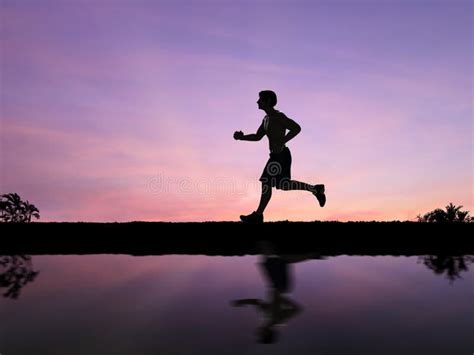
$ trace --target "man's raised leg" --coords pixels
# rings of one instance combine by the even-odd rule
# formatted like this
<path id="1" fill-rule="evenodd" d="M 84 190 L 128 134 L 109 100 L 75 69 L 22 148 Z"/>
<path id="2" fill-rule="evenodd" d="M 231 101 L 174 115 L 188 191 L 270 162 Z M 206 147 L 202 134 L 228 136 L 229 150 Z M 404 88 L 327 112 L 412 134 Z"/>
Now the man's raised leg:
<path id="1" fill-rule="evenodd" d="M 297 190 L 310 191 L 317 199 L 321 207 L 325 206 L 326 201 L 325 190 L 325 186 L 322 184 L 312 185 L 302 182 L 294 180 L 288 180 L 281 183 L 281 189 L 286 191 Z"/>

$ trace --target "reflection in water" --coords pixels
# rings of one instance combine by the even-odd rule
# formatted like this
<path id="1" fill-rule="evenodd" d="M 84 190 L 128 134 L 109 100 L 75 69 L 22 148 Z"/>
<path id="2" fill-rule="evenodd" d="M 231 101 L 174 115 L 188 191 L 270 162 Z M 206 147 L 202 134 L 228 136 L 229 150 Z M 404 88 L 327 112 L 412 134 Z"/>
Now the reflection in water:
<path id="1" fill-rule="evenodd" d="M 16 255 L 12 256 L 0 256 L 0 288 L 6 288 L 6 292 L 2 295 L 7 298 L 16 299 L 19 297 L 21 289 L 28 283 L 34 281 L 39 272 L 33 270 L 32 259 L 30 255 Z"/>
<path id="2" fill-rule="evenodd" d="M 433 268 L 416 261 L 422 257 L 366 256 L 338 256 L 324 262 L 292 264 L 318 255 L 282 256 L 283 250 L 262 243 L 261 255 L 235 258 L 181 255 L 138 257 L 125 255 L 33 256 L 0 257 L 1 295 L 7 291 L 9 298 L 0 297 L 0 320 L 10 320 L 0 327 L 0 353 L 5 354 L 24 354 L 47 355 L 53 353 L 73 355 L 92 354 L 230 354 L 333 354 L 436 355 L 472 353 L 472 331 L 474 324 L 472 304 L 472 291 L 474 276 L 470 257 L 426 257 L 431 264 L 444 266 Z M 34 271 L 33 267 L 41 269 L 41 276 L 21 290 L 19 300 L 12 300 L 13 274 L 26 275 Z M 454 265 L 463 278 L 450 285 L 445 275 L 435 278 L 431 272 L 440 269 L 449 274 L 444 265 Z M 274 343 L 263 347 L 249 344 L 249 336 L 251 342 Z M 224 301 L 236 299 L 231 305 L 242 307 L 237 309 Z M 78 335 L 81 339 L 80 346 L 70 346 L 77 343 Z"/>
<path id="3" fill-rule="evenodd" d="M 296 301 L 290 298 L 290 293 L 293 288 L 293 280 L 291 272 L 290 264 L 310 259 L 320 258 L 319 254 L 297 255 L 276 255 L 274 245 L 268 242 L 262 242 L 260 245 L 262 252 L 262 261 L 258 263 L 260 269 L 268 283 L 268 296 L 266 300 L 252 298 L 238 299 L 231 302 L 231 306 L 238 307 L 249 305 L 254 306 L 257 311 L 261 313 L 263 319 L 262 323 L 257 329 L 257 340 L 259 343 L 268 344 L 274 343 L 277 339 L 278 333 L 276 328 L 280 325 L 284 325 L 293 317 L 304 309 Z"/>
<path id="4" fill-rule="evenodd" d="M 461 272 L 467 272 L 469 264 L 471 264 L 474 260 L 474 256 L 470 255 L 460 256 L 429 255 L 428 255 L 419 257 L 419 261 L 420 261 L 431 270 L 436 274 L 440 275 L 445 274 L 448 279 L 452 282 L 461 277 Z"/>
<path id="5" fill-rule="evenodd" d="M 274 342 L 275 334 L 274 329 L 276 325 L 283 324 L 292 317 L 302 311 L 301 307 L 289 297 L 292 287 L 291 269 L 289 264 L 311 259 L 325 259 L 317 253 L 301 255 L 277 255 L 273 244 L 264 241 L 260 245 L 262 257 L 259 267 L 268 283 L 268 301 L 256 299 L 243 299 L 234 301 L 232 306 L 239 307 L 246 305 L 253 305 L 266 319 L 259 332 L 261 342 Z M 20 295 L 21 289 L 29 283 L 34 281 L 40 272 L 33 270 L 32 257 L 29 255 L 19 255 L 5 256 L 0 255 L 0 288 L 5 288 L 4 297 L 16 300 Z M 469 265 L 474 262 L 474 255 L 449 256 L 443 255 L 427 255 L 418 257 L 418 262 L 422 263 L 436 274 L 443 275 L 452 283 L 457 279 L 462 278 L 461 273 L 469 271 Z"/>
<path id="6" fill-rule="evenodd" d="M 257 329 L 256 335 L 259 343 L 269 344 L 277 342 L 278 333 L 277 328 L 280 325 L 284 325 L 292 318 L 304 310 L 301 306 L 289 296 L 293 288 L 293 280 L 291 270 L 291 264 L 311 259 L 325 259 L 318 254 L 296 255 L 277 255 L 274 245 L 268 242 L 260 243 L 262 259 L 258 264 L 259 268 L 267 282 L 267 295 L 266 299 L 249 298 L 239 299 L 230 302 L 233 307 L 253 306 L 262 317 L 262 323 Z M 468 271 L 468 267 L 474 260 L 474 256 L 470 255 L 460 256 L 434 256 L 420 256 L 419 259 L 424 265 L 437 274 L 446 274 L 446 277 L 452 282 L 461 277 L 460 273 Z"/>

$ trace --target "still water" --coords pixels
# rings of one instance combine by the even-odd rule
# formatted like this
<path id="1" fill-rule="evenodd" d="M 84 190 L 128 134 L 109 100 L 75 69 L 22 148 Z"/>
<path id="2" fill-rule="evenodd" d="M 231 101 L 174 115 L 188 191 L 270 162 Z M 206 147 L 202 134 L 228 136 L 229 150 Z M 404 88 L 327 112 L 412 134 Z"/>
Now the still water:
<path id="1" fill-rule="evenodd" d="M 316 255 L 296 256 L 254 256 L 232 257 L 176 255 L 165 256 L 91 255 L 69 256 L 0 256 L 0 350 L 1 355 L 158 354 L 417 354 L 472 354 L 474 350 L 474 274 L 472 270 L 472 256 L 449 258 L 421 256 L 409 257 L 381 256 L 377 257 L 359 256 L 320 257 Z"/>

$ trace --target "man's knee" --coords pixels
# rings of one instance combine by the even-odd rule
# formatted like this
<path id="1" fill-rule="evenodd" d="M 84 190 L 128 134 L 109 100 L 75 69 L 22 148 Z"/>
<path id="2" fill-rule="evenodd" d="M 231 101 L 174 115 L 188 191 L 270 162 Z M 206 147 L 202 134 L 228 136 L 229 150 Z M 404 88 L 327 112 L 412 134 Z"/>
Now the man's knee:
<path id="1" fill-rule="evenodd" d="M 284 180 L 277 184 L 276 188 L 282 190 L 287 191 L 291 190 L 291 181 L 287 180 Z"/>

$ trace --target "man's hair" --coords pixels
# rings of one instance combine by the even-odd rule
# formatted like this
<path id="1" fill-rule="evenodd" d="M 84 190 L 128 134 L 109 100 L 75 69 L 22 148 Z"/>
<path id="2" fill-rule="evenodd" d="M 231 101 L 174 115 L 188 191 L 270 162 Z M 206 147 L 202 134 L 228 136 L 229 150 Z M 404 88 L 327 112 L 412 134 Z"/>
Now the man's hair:
<path id="1" fill-rule="evenodd" d="M 269 101 L 269 102 L 272 107 L 276 105 L 277 103 L 277 98 L 276 93 L 270 90 L 259 91 L 259 96 L 264 100 Z"/>

